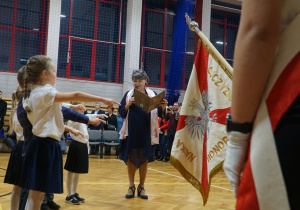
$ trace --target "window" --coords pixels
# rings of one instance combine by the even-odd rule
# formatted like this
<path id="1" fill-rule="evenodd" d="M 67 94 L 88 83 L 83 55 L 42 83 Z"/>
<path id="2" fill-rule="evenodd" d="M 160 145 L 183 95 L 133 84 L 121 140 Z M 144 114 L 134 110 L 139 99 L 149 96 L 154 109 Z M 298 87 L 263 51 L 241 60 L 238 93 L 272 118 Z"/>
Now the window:
<path id="1" fill-rule="evenodd" d="M 212 43 L 216 48 L 224 57 L 229 63 L 229 64 L 233 65 L 234 49 L 236 39 L 237 35 L 240 18 L 240 14 L 217 10 L 213 9 L 211 13 L 211 21 L 210 40 Z"/>
<path id="2" fill-rule="evenodd" d="M 98 81 L 112 82 L 119 83 L 123 82 L 123 78 L 120 78 L 124 73 L 125 38 L 126 32 L 126 17 L 127 1 L 123 0 L 79 0 L 75 1 L 67 0 L 62 0 L 60 35 L 59 53 L 58 68 L 58 76 L 62 77 Z"/>
<path id="3" fill-rule="evenodd" d="M 0 12 L 1 16 L 0 21 L 0 71 L 17 72 L 27 61 L 30 57 L 39 54 L 45 54 L 45 46 L 48 10 L 48 0 L 40 0 L 30 1 L 32 0 L 12 1 L 0 0 Z"/>

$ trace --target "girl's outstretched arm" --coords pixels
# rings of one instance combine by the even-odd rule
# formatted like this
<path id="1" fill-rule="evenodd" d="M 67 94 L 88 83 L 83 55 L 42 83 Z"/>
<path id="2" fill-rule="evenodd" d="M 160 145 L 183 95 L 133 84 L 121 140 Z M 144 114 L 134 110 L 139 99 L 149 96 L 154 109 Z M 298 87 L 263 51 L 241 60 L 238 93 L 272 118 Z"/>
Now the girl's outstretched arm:
<path id="1" fill-rule="evenodd" d="M 112 106 L 115 104 L 117 105 L 121 105 L 119 103 L 111 99 L 101 97 L 78 91 L 74 92 L 57 92 L 55 97 L 54 102 L 60 102 L 73 101 L 75 100 L 85 102 L 101 102 L 107 105 Z"/>
<path id="2" fill-rule="evenodd" d="M 72 133 L 76 136 L 82 135 L 80 136 L 84 137 L 84 134 L 78 130 L 75 129 L 69 126 L 65 125 L 65 131 L 68 131 Z"/>

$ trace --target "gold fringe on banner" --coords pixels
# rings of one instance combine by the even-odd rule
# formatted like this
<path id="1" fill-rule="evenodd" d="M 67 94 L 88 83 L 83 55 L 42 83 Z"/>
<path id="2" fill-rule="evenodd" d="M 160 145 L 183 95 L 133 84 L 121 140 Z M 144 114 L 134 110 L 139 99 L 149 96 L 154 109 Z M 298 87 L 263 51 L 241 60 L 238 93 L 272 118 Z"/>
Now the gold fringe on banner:
<path id="1" fill-rule="evenodd" d="M 170 158 L 170 162 L 181 174 L 184 178 L 198 190 L 201 194 L 203 198 L 203 205 L 205 206 L 207 202 L 209 194 L 211 182 L 212 178 L 222 169 L 223 161 L 216 166 L 216 167 L 212 169 L 211 173 L 209 175 L 209 181 L 207 189 L 207 193 L 204 195 L 203 189 L 200 181 L 193 176 L 193 175 L 189 173 L 181 163 L 181 162 L 171 155 Z"/>

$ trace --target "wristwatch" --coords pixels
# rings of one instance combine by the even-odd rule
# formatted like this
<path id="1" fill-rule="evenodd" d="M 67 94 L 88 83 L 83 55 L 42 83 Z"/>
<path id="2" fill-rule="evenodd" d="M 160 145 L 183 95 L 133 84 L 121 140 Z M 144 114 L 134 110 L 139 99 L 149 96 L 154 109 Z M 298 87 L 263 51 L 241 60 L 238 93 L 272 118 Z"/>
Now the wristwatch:
<path id="1" fill-rule="evenodd" d="M 252 131 L 253 123 L 241 123 L 233 122 L 231 118 L 231 114 L 227 114 L 227 132 L 234 131 L 240 132 L 243 133 L 248 133 Z"/>

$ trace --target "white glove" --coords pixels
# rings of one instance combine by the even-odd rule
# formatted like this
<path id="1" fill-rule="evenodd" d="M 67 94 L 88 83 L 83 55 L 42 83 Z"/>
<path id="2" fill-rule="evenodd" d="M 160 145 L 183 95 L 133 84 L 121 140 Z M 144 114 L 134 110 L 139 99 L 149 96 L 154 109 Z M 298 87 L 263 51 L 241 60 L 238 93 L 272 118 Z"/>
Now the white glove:
<path id="1" fill-rule="evenodd" d="M 250 133 L 245 134 L 240 132 L 236 132 L 232 131 L 233 132 L 229 132 L 229 140 L 227 146 L 228 146 L 226 154 L 226 157 L 223 165 L 223 169 L 232 187 L 234 192 L 234 196 L 236 197 L 240 181 L 240 177 L 242 170 L 243 164 L 245 163 L 246 159 L 247 152 L 249 145 L 249 139 Z"/>

